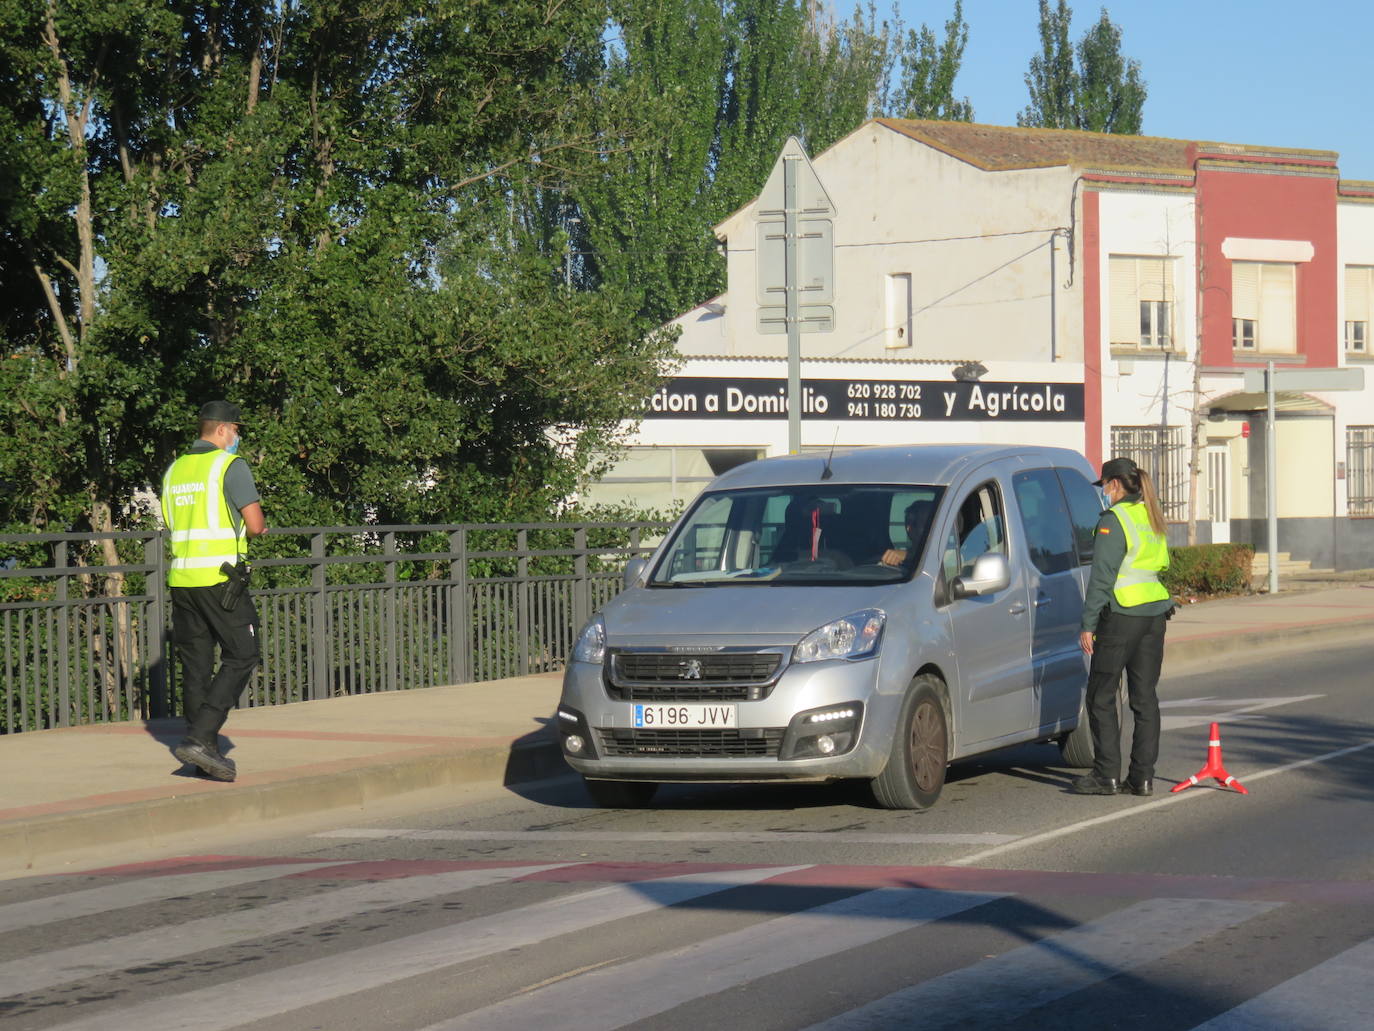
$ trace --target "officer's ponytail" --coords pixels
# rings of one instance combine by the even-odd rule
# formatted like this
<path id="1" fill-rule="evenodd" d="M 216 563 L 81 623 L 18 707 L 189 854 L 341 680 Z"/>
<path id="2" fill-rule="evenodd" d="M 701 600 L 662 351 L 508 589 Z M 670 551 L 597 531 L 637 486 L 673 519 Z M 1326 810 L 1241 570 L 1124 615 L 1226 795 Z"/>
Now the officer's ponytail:
<path id="1" fill-rule="evenodd" d="M 1164 536 L 1166 532 L 1166 520 L 1152 479 L 1144 469 L 1137 469 L 1138 484 L 1125 483 L 1128 493 L 1140 493 L 1142 502 L 1146 508 L 1151 526 L 1155 533 Z"/>

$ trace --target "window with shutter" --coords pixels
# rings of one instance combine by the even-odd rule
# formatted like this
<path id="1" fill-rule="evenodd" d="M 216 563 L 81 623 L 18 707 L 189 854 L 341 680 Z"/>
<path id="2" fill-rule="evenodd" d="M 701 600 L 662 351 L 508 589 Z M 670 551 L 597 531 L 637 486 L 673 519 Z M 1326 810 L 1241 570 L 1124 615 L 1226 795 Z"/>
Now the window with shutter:
<path id="1" fill-rule="evenodd" d="M 1111 255 L 1109 259 L 1109 330 L 1111 347 L 1120 350 L 1159 350 L 1172 348 L 1173 264 L 1170 258 Z"/>
<path id="2" fill-rule="evenodd" d="M 1232 263 L 1232 294 L 1233 346 L 1238 349 L 1285 353 L 1295 353 L 1297 349 L 1296 324 L 1296 266 L 1291 263 L 1237 261 Z"/>

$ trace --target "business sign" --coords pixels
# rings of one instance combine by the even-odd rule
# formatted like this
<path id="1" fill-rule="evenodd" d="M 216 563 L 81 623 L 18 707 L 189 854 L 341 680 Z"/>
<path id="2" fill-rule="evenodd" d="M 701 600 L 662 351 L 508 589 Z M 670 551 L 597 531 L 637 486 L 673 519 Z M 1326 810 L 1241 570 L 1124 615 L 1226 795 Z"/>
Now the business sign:
<path id="1" fill-rule="evenodd" d="M 924 381 L 861 379 L 803 379 L 801 418 L 811 420 L 920 422 L 949 421 L 984 422 L 1028 421 L 1081 422 L 1084 416 L 1083 387 L 1081 383 Z M 733 419 L 756 420 L 785 419 L 788 411 L 786 379 L 767 378 L 676 377 L 667 381 L 649 398 L 645 419 Z"/>

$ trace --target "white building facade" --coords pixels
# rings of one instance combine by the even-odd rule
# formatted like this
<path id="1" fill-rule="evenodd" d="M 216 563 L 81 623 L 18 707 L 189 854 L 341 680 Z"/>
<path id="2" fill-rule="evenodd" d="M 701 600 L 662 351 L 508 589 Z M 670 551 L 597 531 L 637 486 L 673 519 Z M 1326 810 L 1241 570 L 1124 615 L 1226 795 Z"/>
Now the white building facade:
<path id="1" fill-rule="evenodd" d="M 866 124 L 813 160 L 814 172 L 833 208 L 827 227 L 834 254 L 822 331 L 801 334 L 803 394 L 801 448 L 925 442 L 1024 442 L 1073 447 L 1094 462 L 1127 453 L 1155 473 L 1177 543 L 1195 520 L 1197 539 L 1265 543 L 1265 397 L 1244 390 L 1245 370 L 1361 368 L 1374 361 L 1374 183 L 1341 181 L 1335 153 L 912 120 L 878 120 Z M 654 396 L 624 458 L 590 493 L 591 499 L 664 508 L 689 502 L 712 475 L 752 458 L 787 453 L 787 336 L 760 305 L 760 204 L 755 200 L 716 228 L 728 261 L 727 292 L 679 317 L 681 368 Z M 1323 568 L 1374 568 L 1374 381 L 1359 390 L 1280 393 L 1276 420 L 1280 549 Z"/>

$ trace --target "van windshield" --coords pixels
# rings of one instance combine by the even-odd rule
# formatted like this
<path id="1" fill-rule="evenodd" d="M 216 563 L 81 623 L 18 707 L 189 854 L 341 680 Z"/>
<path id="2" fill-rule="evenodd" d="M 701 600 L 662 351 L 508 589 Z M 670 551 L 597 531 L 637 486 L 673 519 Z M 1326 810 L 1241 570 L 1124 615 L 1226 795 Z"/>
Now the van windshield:
<path id="1" fill-rule="evenodd" d="M 708 492 L 701 496 L 676 531 L 648 583 L 652 587 L 691 587 L 721 584 L 815 584 L 845 586 L 888 583 L 909 579 L 920 559 L 943 488 L 934 486 L 842 484 L 770 487 Z"/>

